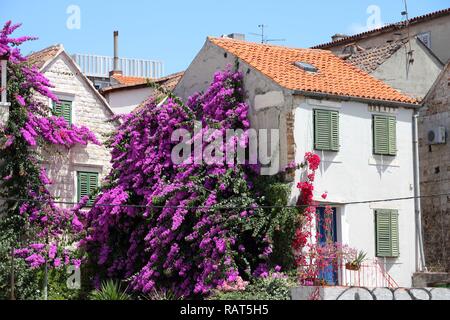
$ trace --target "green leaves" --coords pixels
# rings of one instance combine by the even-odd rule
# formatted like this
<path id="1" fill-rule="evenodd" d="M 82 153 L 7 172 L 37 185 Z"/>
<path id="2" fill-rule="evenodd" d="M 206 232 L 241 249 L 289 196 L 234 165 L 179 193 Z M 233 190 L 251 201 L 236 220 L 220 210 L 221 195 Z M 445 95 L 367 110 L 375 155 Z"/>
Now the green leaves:
<path id="1" fill-rule="evenodd" d="M 121 286 L 118 281 L 109 280 L 102 283 L 100 290 L 94 290 L 90 295 L 90 299 L 93 300 L 130 300 L 131 298 Z"/>

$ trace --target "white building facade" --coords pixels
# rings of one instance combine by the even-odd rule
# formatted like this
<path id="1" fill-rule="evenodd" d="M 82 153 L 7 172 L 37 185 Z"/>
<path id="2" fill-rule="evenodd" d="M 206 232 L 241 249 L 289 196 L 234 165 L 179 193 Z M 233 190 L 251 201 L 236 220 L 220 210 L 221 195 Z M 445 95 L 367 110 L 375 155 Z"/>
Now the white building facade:
<path id="1" fill-rule="evenodd" d="M 400 102 L 395 90 L 335 57 L 338 61 L 323 51 L 295 49 L 249 43 L 227 39 L 209 38 L 189 67 L 173 92 L 184 99 L 195 92 L 204 90 L 211 81 L 215 72 L 237 63 L 244 76 L 245 97 L 250 107 L 251 126 L 256 129 L 279 129 L 280 140 L 279 147 L 273 151 L 273 160 L 279 162 L 274 173 L 293 161 L 302 163 L 306 152 L 313 151 L 323 159 L 316 176 L 314 199 L 320 202 L 322 193 L 328 192 L 327 203 L 331 203 L 335 211 L 335 240 L 366 252 L 368 260 L 377 260 L 399 286 L 410 287 L 412 274 L 416 271 L 416 248 L 413 158 L 413 141 L 412 137 L 413 115 L 417 105 L 412 99 L 404 98 L 406 102 Z M 308 91 L 292 88 L 298 84 L 314 83 L 319 87 L 329 82 L 334 91 L 333 81 L 340 81 L 339 74 L 325 69 L 338 68 L 340 73 L 349 79 L 361 77 L 360 85 L 362 91 L 375 86 L 381 86 L 380 94 L 391 93 L 393 98 L 378 97 L 372 98 L 352 97 L 348 94 L 329 93 Z M 334 120 L 327 124 L 333 133 L 332 146 L 317 145 L 317 138 L 329 134 L 326 128 L 318 128 L 315 120 L 317 110 L 325 115 L 332 114 Z M 301 59 L 318 67 L 317 75 L 292 68 L 297 59 Z M 292 182 L 292 204 L 300 194 L 297 185 L 303 172 L 297 171 Z M 374 201 L 394 198 L 408 198 L 396 201 Z M 345 86 L 339 90 L 352 90 Z M 331 60 L 333 65 L 322 62 Z M 374 147 L 374 135 L 378 141 Z M 353 283 L 338 283 L 342 285 L 350 285 Z M 310 58 L 315 55 L 319 58 Z"/>

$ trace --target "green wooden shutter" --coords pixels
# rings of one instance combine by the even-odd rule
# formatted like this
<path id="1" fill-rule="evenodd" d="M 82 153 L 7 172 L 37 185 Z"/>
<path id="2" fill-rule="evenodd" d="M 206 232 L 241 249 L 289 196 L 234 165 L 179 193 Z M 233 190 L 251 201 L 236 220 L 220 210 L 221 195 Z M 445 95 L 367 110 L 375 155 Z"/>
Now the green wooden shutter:
<path id="1" fill-rule="evenodd" d="M 72 124 L 72 102 L 70 101 L 60 100 L 60 102 L 58 103 L 53 102 L 53 112 L 55 116 L 62 117 L 69 123 L 67 124 Z"/>
<path id="2" fill-rule="evenodd" d="M 77 191 L 78 201 L 79 201 L 85 196 L 90 196 L 98 187 L 98 173 L 86 172 L 78 172 L 78 186 Z M 88 205 L 92 205 L 95 199 L 91 199 L 88 201 Z"/>
<path id="3" fill-rule="evenodd" d="M 316 109 L 314 112 L 314 147 L 316 150 L 333 151 L 339 151 L 339 113 L 335 111 L 324 110 L 320 110 Z"/>
<path id="4" fill-rule="evenodd" d="M 393 155 L 392 156 L 396 155 L 397 150 L 396 137 L 396 118 L 394 117 L 388 117 L 389 138 L 389 155 Z"/>
<path id="5" fill-rule="evenodd" d="M 387 116 L 377 115 L 373 115 L 373 142 L 374 154 L 395 156 L 397 151 L 396 140 L 396 118 Z"/>
<path id="6" fill-rule="evenodd" d="M 377 257 L 399 257 L 399 243 L 398 220 L 398 210 L 379 209 L 375 211 L 375 221 L 376 249 L 376 253 Z"/>

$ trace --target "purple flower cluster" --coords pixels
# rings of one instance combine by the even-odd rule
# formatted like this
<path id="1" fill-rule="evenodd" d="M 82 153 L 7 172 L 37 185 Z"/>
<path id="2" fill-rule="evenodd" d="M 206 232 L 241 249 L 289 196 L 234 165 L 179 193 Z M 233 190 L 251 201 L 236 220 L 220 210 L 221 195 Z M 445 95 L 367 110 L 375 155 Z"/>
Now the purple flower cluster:
<path id="1" fill-rule="evenodd" d="M 18 46 L 29 40 L 36 39 L 31 37 L 12 38 L 11 35 L 21 24 L 13 25 L 9 20 L 0 31 L 0 56 L 8 57 L 8 97 L 11 102 L 9 122 L 4 126 L 0 127 L 0 149 L 3 157 L 7 157 L 4 166 L 0 166 L 0 178 L 8 183 L 2 184 L 1 197 L 21 197 L 33 199 L 10 208 L 7 214 L 17 214 L 23 223 L 22 229 L 16 231 L 29 236 L 35 243 L 25 248 L 16 251 L 16 255 L 22 257 L 33 268 L 37 268 L 47 261 L 56 268 L 64 264 L 79 264 L 79 260 L 71 258 L 64 242 L 74 240 L 73 234 L 84 230 L 84 225 L 79 221 L 78 214 L 79 207 L 74 210 L 62 209 L 55 205 L 54 199 L 48 191 L 47 186 L 52 183 L 41 165 L 39 156 L 33 149 L 41 150 L 49 146 L 63 146 L 70 148 L 76 145 L 85 145 L 89 143 L 99 144 L 93 133 L 85 127 L 70 126 L 63 118 L 51 116 L 51 111 L 47 103 L 41 102 L 50 100 L 57 101 L 57 97 L 51 91 L 52 86 L 47 78 L 34 66 L 30 66 L 26 58 L 22 56 Z"/>
<path id="2" fill-rule="evenodd" d="M 109 142 L 112 149 L 112 170 L 108 178 L 109 186 L 104 188 L 86 218 L 87 237 L 80 242 L 87 251 L 91 263 L 97 267 L 97 279 L 108 278 L 131 279 L 130 289 L 147 294 L 156 287 L 165 290 L 171 290 L 178 295 L 187 297 L 207 295 L 214 289 L 227 283 L 233 283 L 251 273 L 250 262 L 270 253 L 262 237 L 252 235 L 251 225 L 258 207 L 255 199 L 245 195 L 250 193 L 250 184 L 245 173 L 250 166 L 228 163 L 196 164 L 193 154 L 186 162 L 174 164 L 171 159 L 172 148 L 178 143 L 171 140 L 172 132 L 181 128 L 194 133 L 194 121 L 200 121 L 203 125 L 201 133 L 193 136 L 191 142 L 207 137 L 208 130 L 213 128 L 221 130 L 224 137 L 227 129 L 247 129 L 250 125 L 248 118 L 248 105 L 243 102 L 242 74 L 227 70 L 215 74 L 213 84 L 202 94 L 195 94 L 188 99 L 186 106 L 170 98 L 160 106 L 151 100 L 141 111 L 123 117 L 123 124 Z M 219 209 L 214 206 L 231 203 L 241 204 L 254 209 L 245 211 L 239 208 Z M 100 206 L 104 203 L 122 205 L 130 204 L 147 206 L 143 208 L 129 206 Z M 247 141 L 234 141 L 234 148 L 238 142 L 246 145 Z M 203 139 L 205 147 L 209 139 Z M 253 250 L 245 250 L 255 244 Z"/>

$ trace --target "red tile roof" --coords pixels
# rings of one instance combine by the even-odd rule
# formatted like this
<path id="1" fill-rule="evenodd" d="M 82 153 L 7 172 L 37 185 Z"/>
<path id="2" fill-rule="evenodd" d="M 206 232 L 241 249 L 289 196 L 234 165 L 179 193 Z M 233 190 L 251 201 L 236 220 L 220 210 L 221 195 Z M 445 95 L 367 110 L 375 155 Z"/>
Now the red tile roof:
<path id="1" fill-rule="evenodd" d="M 178 82 L 181 78 L 185 72 L 179 72 L 167 76 L 155 79 L 138 78 L 134 77 L 129 77 L 118 75 L 111 76 L 118 81 L 120 80 L 123 82 L 118 84 L 107 87 L 102 88 L 100 91 L 103 93 L 122 90 L 136 89 L 144 87 L 147 87 L 147 81 L 154 82 L 158 84 L 168 90 L 172 91 Z M 133 81 L 134 78 L 137 81 Z"/>
<path id="2" fill-rule="evenodd" d="M 338 40 L 325 43 L 314 46 L 313 49 L 326 49 L 356 41 L 363 38 L 366 38 L 379 33 L 389 32 L 400 29 L 404 28 L 406 24 L 406 21 L 387 25 L 383 27 L 374 29 L 354 35 L 343 38 Z M 438 18 L 443 16 L 450 15 L 450 8 L 437 11 L 420 16 L 409 19 L 408 24 L 412 25 Z"/>
<path id="3" fill-rule="evenodd" d="M 374 71 L 387 60 L 402 47 L 406 44 L 406 40 L 399 40 L 384 44 L 373 48 L 367 49 L 362 48 L 358 51 L 354 53 L 347 55 L 339 56 L 348 62 L 368 73 L 372 73 Z"/>
<path id="4" fill-rule="evenodd" d="M 63 49 L 62 45 L 58 44 L 46 48 L 36 52 L 34 52 L 27 56 L 27 59 L 30 64 L 37 67 L 39 69 L 41 69 L 47 62 L 48 61 L 52 59 Z"/>
<path id="5" fill-rule="evenodd" d="M 178 83 L 181 79 L 184 74 L 184 71 L 176 73 L 175 73 L 155 80 L 154 82 L 158 84 L 162 89 L 167 91 L 172 92 L 175 88 Z M 155 99 L 164 97 L 163 93 L 157 90 L 153 90 L 155 91 L 144 101 L 137 107 L 135 108 L 134 112 L 137 112 L 143 108 L 144 108 L 146 104 Z"/>
<path id="6" fill-rule="evenodd" d="M 313 49 L 300 49 L 253 43 L 225 38 L 207 38 L 214 44 L 233 54 L 281 86 L 294 91 L 311 92 L 350 97 L 406 103 L 417 103 L 416 100 L 397 91 L 386 84 L 354 66 L 344 61 L 329 51 Z M 318 69 L 317 73 L 308 72 L 296 66 L 294 62 L 305 62 L 311 64 Z"/>
<path id="7" fill-rule="evenodd" d="M 144 84 L 147 82 L 147 78 L 138 77 L 124 76 L 119 74 L 115 74 L 110 77 L 114 79 L 120 84 L 125 85 L 131 85 Z"/>

